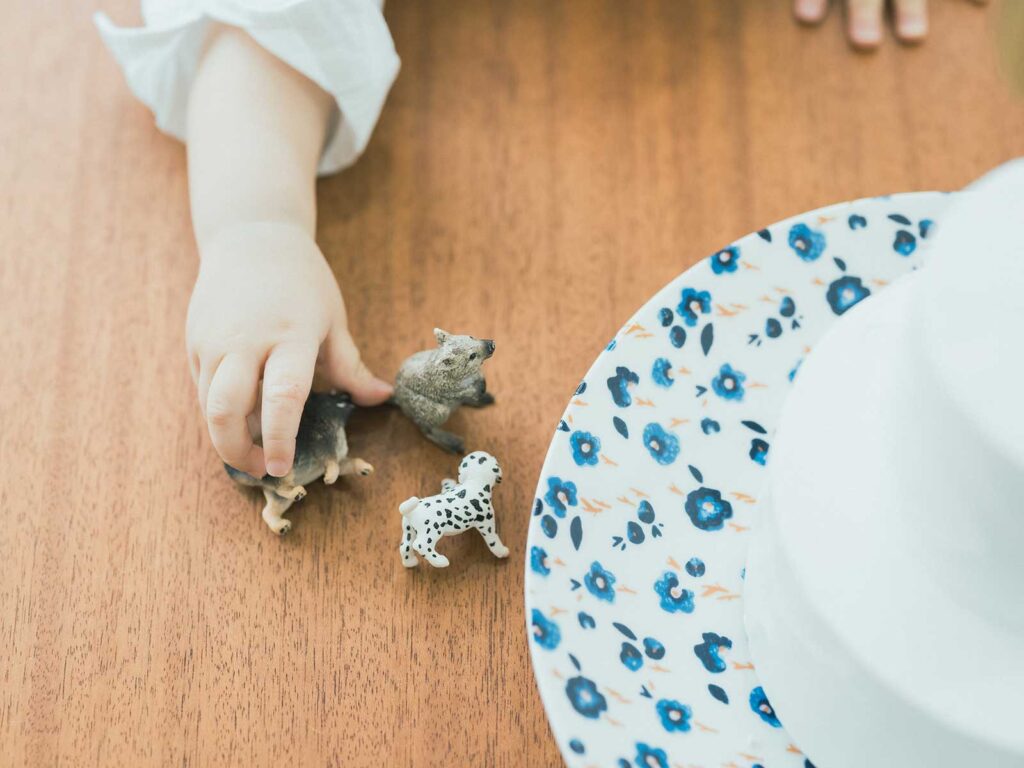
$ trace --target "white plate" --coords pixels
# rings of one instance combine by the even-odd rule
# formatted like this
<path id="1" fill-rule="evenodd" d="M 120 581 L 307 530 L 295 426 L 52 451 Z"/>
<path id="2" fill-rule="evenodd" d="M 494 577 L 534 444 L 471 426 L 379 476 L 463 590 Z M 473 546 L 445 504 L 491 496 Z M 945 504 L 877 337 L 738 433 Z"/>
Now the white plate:
<path id="1" fill-rule="evenodd" d="M 938 220 L 949 199 L 943 193 L 903 194 L 836 205 L 798 216 L 745 237 L 682 274 L 650 300 L 623 328 L 598 358 L 570 402 L 552 442 L 539 480 L 527 547 L 526 604 L 534 671 L 552 729 L 568 765 L 697 768 L 804 768 L 808 763 L 773 714 L 750 662 L 742 615 L 743 576 L 753 511 L 778 414 L 800 364 L 818 337 L 846 310 L 920 264 L 932 222 Z"/>

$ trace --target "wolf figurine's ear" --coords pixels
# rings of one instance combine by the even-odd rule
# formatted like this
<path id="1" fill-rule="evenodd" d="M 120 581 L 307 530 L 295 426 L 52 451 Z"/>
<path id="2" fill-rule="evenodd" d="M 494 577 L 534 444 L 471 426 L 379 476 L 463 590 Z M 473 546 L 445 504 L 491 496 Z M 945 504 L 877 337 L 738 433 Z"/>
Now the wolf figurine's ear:
<path id="1" fill-rule="evenodd" d="M 443 345 L 450 335 L 449 333 L 439 328 L 434 328 L 434 334 L 436 339 L 439 345 Z"/>

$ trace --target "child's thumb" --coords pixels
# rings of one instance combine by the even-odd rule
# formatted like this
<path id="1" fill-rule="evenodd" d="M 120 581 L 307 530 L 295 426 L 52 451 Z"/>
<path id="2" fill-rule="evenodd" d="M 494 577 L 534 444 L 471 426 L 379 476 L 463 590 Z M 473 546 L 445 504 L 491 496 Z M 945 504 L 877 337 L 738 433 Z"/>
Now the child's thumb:
<path id="1" fill-rule="evenodd" d="M 329 337 L 326 345 L 325 374 L 331 385 L 350 394 L 355 404 L 368 406 L 382 403 L 393 394 L 393 386 L 373 375 L 363 362 L 357 347 L 348 331 L 343 328 L 336 328 Z"/>

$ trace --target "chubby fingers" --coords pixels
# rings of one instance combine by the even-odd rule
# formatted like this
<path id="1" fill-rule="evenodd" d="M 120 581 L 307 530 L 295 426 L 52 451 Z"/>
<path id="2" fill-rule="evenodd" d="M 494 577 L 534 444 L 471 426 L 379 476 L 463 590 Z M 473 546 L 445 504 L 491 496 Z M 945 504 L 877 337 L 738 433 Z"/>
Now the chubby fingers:
<path id="1" fill-rule="evenodd" d="M 373 375 L 362 360 L 359 351 L 347 329 L 337 324 L 331 331 L 324 348 L 324 372 L 332 385 L 350 394 L 355 403 L 366 406 L 376 405 L 385 401 L 393 392 L 392 386 Z"/>
<path id="2" fill-rule="evenodd" d="M 286 475 L 292 467 L 295 450 L 295 441 L 304 405 L 311 387 L 318 350 L 315 345 L 297 342 L 285 342 L 273 348 L 267 360 L 264 372 L 261 416 L 263 449 L 267 473 L 278 477 Z"/>
<path id="3" fill-rule="evenodd" d="M 214 447 L 226 464 L 260 478 L 265 470 L 262 450 L 254 444 L 246 420 L 247 415 L 254 409 L 258 395 L 259 359 L 245 355 L 232 353 L 225 356 L 207 381 L 204 371 L 200 373 L 200 400 Z"/>

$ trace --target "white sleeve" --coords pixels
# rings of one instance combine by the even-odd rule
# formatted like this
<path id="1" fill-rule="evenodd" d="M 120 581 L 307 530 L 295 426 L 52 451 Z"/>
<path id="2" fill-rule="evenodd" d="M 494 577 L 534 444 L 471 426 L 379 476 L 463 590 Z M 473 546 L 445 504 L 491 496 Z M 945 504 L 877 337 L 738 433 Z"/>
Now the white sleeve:
<path id="1" fill-rule="evenodd" d="M 144 27 L 131 29 L 116 27 L 105 14 L 97 13 L 94 19 L 103 40 L 122 69 L 130 89 L 154 114 L 159 129 L 185 142 L 186 138 L 186 115 L 190 88 L 211 22 L 220 22 L 244 29 L 261 46 L 309 78 L 334 97 L 336 108 L 319 166 L 320 174 L 332 173 L 351 164 L 365 148 L 401 63 L 382 13 L 382 0 L 148 0 L 143 2 Z"/>

